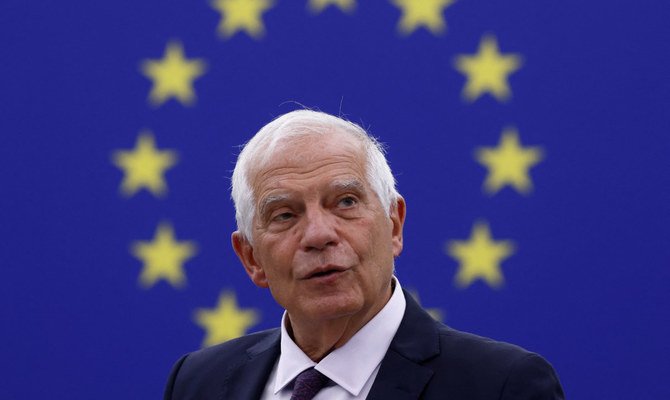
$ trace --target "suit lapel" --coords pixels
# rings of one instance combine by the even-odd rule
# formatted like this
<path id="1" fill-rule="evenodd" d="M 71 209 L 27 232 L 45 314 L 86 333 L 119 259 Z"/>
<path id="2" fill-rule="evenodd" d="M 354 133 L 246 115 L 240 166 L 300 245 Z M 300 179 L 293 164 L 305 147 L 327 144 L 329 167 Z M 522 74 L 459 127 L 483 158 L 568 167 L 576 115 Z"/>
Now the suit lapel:
<path id="1" fill-rule="evenodd" d="M 404 292 L 406 303 L 406 311 L 400 326 L 381 364 L 379 372 L 369 394 L 367 399 L 418 399 L 424 388 L 434 373 L 430 368 L 423 366 L 422 362 L 439 354 L 440 350 L 438 332 L 434 321 L 411 297 L 408 293 Z"/>
<path id="2" fill-rule="evenodd" d="M 236 366 L 231 367 L 224 381 L 224 389 L 221 399 L 259 399 L 267 382 L 267 379 L 280 353 L 280 330 L 278 329 L 274 333 L 247 350 L 248 360 Z"/>

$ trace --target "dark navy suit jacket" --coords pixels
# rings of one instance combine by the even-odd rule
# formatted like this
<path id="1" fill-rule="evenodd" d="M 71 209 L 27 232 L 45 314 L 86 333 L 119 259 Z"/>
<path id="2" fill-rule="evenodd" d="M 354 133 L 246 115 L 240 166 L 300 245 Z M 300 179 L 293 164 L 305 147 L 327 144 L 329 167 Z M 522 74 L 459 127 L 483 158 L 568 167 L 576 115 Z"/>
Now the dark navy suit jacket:
<path id="1" fill-rule="evenodd" d="M 538 355 L 513 345 L 454 330 L 434 320 L 405 292 L 407 307 L 401 324 L 382 362 L 380 369 L 367 398 L 391 400 L 399 399 L 487 399 L 563 399 L 564 395 L 557 376 L 550 364 Z M 164 400 L 209 399 L 251 400 L 260 398 L 270 373 L 280 353 L 280 329 L 274 329 L 249 335 L 185 355 L 173 367 L 164 394 Z"/>

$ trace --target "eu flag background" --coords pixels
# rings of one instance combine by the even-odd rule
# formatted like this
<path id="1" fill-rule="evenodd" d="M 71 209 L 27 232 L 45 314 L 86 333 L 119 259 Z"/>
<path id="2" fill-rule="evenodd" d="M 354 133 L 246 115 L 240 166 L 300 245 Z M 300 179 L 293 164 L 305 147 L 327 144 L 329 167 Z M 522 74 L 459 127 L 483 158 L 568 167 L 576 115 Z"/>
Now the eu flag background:
<path id="1" fill-rule="evenodd" d="M 555 367 L 570 399 L 670 399 L 670 46 L 670 8 L 666 1 L 607 1 L 359 0 L 37 1 L 3 0 L 0 6 L 0 270 L 2 374 L 1 399 L 159 399 L 171 365 L 181 354 L 246 333 L 277 326 L 282 312 L 267 292 L 252 285 L 231 249 L 229 236 L 235 227 L 228 182 L 240 146 L 273 117 L 303 107 L 318 109 L 359 123 L 388 145 L 388 157 L 408 206 L 404 252 L 396 262 L 398 278 L 436 317 L 455 328 L 511 342 L 544 355 Z"/>

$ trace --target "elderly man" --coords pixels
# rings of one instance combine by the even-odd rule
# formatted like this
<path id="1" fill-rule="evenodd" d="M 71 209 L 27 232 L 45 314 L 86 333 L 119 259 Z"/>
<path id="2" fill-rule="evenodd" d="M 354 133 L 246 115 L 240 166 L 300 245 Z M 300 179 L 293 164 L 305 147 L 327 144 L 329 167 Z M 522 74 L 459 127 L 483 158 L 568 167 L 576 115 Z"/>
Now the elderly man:
<path id="1" fill-rule="evenodd" d="M 405 202 L 395 189 L 395 181 L 379 143 L 357 125 L 321 112 L 302 110 L 283 115 L 262 128 L 241 151 L 233 174 L 232 187 L 238 230 L 232 234 L 232 245 L 250 278 L 258 287 L 267 288 L 285 311 L 280 328 L 253 334 L 183 356 L 174 367 L 165 390 L 165 399 L 542 399 L 561 399 L 564 395 L 554 370 L 544 359 L 519 347 L 460 332 L 435 321 L 406 294 L 393 274 L 394 260 L 402 251 Z"/>

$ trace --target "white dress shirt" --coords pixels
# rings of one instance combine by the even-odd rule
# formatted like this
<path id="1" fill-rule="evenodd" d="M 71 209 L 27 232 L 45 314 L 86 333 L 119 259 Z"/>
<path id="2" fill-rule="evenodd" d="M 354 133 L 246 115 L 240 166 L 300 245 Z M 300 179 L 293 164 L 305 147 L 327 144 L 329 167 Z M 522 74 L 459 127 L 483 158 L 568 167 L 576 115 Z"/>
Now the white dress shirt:
<path id="1" fill-rule="evenodd" d="M 406 304 L 399 282 L 393 277 L 395 286 L 392 296 L 385 306 L 343 346 L 332 351 L 318 363 L 311 360 L 295 343 L 288 334 L 285 327 L 286 311 L 282 317 L 281 330 L 281 354 L 268 379 L 261 400 L 290 400 L 292 389 L 291 383 L 303 370 L 313 367 L 329 378 L 332 382 L 317 393 L 313 400 L 341 400 L 366 399 L 379 370 L 381 362 L 385 355 L 404 315 Z"/>

